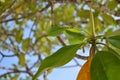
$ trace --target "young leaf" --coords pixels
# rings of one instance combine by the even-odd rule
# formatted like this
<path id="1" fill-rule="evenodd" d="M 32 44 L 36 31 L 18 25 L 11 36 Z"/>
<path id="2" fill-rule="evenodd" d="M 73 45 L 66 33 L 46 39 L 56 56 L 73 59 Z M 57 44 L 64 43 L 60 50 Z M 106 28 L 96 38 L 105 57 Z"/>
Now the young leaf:
<path id="1" fill-rule="evenodd" d="M 50 31 L 48 32 L 48 36 L 55 36 L 60 35 L 63 31 L 67 29 L 68 28 L 62 27 L 51 27 Z"/>
<path id="2" fill-rule="evenodd" d="M 19 64 L 22 66 L 25 66 L 25 55 L 21 53 L 21 54 L 18 55 L 19 60 Z"/>
<path id="3" fill-rule="evenodd" d="M 60 48 L 60 49 L 50 56 L 49 56 L 42 61 L 40 66 L 36 74 L 34 75 L 32 80 L 36 80 L 37 77 L 42 74 L 45 70 L 57 67 L 59 67 L 67 63 L 72 59 L 73 59 L 73 58 L 75 55 L 76 51 L 80 48 L 81 44 L 77 44 L 75 45 L 71 45 Z"/>
<path id="4" fill-rule="evenodd" d="M 16 40 L 19 44 L 22 40 L 23 34 L 22 30 L 18 31 L 17 30 L 15 37 Z"/>
<path id="5" fill-rule="evenodd" d="M 91 63 L 90 74 L 91 72 L 91 80 L 119 80 L 120 78 L 120 74 L 119 76 L 120 72 L 120 55 L 117 54 L 112 51 L 113 52 L 103 51 L 99 51 L 101 52 L 97 52 L 97 53 L 93 59 Z"/>
<path id="6" fill-rule="evenodd" d="M 32 42 L 33 41 L 29 38 L 25 39 L 22 41 L 22 48 L 25 52 L 29 51 L 30 48 L 31 50 L 30 46 Z"/>
<path id="7" fill-rule="evenodd" d="M 113 31 L 113 28 L 111 32 L 107 32 L 107 34 L 104 34 L 108 37 L 110 37 L 115 35 L 119 35 L 120 33 L 120 29 L 119 29 L 115 31 Z"/>
<path id="8" fill-rule="evenodd" d="M 16 13 L 20 13 L 22 9 L 22 6 L 18 7 L 15 11 Z"/>
<path id="9" fill-rule="evenodd" d="M 110 2 L 109 0 L 108 7 L 108 8 L 113 10 L 114 8 L 115 10 L 115 6 L 116 8 L 118 4 L 115 0 L 111 0 Z"/>
<path id="10" fill-rule="evenodd" d="M 79 32 L 68 30 L 66 30 L 66 35 L 71 45 L 72 44 L 80 44 L 83 40 L 85 36 Z"/>
<path id="11" fill-rule="evenodd" d="M 90 58 L 86 61 L 88 62 L 85 62 L 85 63 L 80 70 L 79 74 L 78 75 L 76 80 L 90 80 L 90 66 L 92 58 Z"/>
<path id="12" fill-rule="evenodd" d="M 109 25 L 115 25 L 116 23 L 113 17 L 107 14 L 104 13 L 101 15 L 105 23 Z"/>
<path id="13" fill-rule="evenodd" d="M 78 12 L 78 16 L 80 16 L 82 18 L 89 18 L 90 17 L 90 13 L 89 10 L 82 10 Z"/>
<path id="14" fill-rule="evenodd" d="M 112 36 L 108 38 L 108 41 L 115 47 L 120 48 L 120 35 L 116 35 L 118 36 Z"/>
<path id="15" fill-rule="evenodd" d="M 102 25 L 101 21 L 97 18 L 95 18 L 94 22 L 95 20 L 95 27 L 97 31 L 96 32 L 98 31 L 99 32 L 103 31 L 104 27 L 102 27 Z"/>

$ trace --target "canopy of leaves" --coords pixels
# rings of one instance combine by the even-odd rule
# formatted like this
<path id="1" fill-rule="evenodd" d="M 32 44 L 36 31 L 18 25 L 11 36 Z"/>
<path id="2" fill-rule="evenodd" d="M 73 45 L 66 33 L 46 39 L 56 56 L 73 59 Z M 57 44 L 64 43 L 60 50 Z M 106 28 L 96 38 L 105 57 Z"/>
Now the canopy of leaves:
<path id="1" fill-rule="evenodd" d="M 105 49 L 106 51 L 106 46 L 110 46 L 118 52 L 120 51 L 120 36 L 117 34 L 120 34 L 120 4 L 119 0 L 0 0 L 0 54 L 1 58 L 0 59 L 0 63 L 4 62 L 4 58 L 8 58 L 9 59 L 8 57 L 15 58 L 16 63 L 12 63 L 9 69 L 4 65 L 1 66 L 0 69 L 4 69 L 7 73 L 0 75 L 1 80 L 2 79 L 15 80 L 19 78 L 23 79 L 24 78 L 20 77 L 21 73 L 24 73 L 29 75 L 29 77 L 25 75 L 26 79 L 30 80 L 34 76 L 34 72 L 38 72 L 36 70 L 36 68 L 40 67 L 38 65 L 42 66 L 47 59 L 56 58 L 52 56 L 58 54 L 59 50 L 54 55 L 53 52 L 56 47 L 63 46 L 67 47 L 66 45 L 72 46 L 73 45 L 81 44 L 81 45 L 80 49 L 84 51 L 85 53 L 84 48 L 88 47 L 90 48 L 92 43 L 95 42 L 91 39 L 92 33 L 92 28 L 91 24 L 92 22 L 90 18 L 91 17 L 90 12 L 90 8 L 94 16 L 95 36 L 96 53 L 98 49 L 99 50 Z M 87 57 L 82 56 L 75 55 L 76 49 L 75 50 L 75 51 L 70 48 L 71 49 L 67 51 L 72 53 L 69 54 L 75 53 L 74 54 L 69 60 L 67 60 L 64 64 L 64 59 L 63 59 L 68 53 L 63 54 L 62 58 L 63 62 L 61 66 L 62 66 L 68 62 L 75 57 L 82 59 L 86 59 Z M 96 60 L 96 56 L 93 60 L 92 66 L 93 65 L 97 65 L 95 61 L 95 63 L 93 62 L 100 58 L 98 57 Z M 37 60 L 33 62 L 32 58 L 36 58 Z M 60 67 L 58 66 L 52 65 L 53 69 L 55 67 Z M 101 61 L 99 61 L 99 64 L 101 64 Z M 45 68 L 46 71 L 46 67 L 42 67 Z M 14 75 L 10 74 L 13 73 Z M 93 78 L 90 79 L 94 80 Z M 45 58 L 44 60 L 42 59 Z"/>

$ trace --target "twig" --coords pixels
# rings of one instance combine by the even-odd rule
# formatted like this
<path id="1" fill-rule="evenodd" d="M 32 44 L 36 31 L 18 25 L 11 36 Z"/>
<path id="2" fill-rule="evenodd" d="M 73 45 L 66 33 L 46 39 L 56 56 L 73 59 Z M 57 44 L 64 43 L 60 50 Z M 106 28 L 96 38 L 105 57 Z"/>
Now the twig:
<path id="1" fill-rule="evenodd" d="M 26 72 L 31 76 L 33 76 L 33 74 L 27 64 L 25 64 L 26 68 Z"/>
<path id="2" fill-rule="evenodd" d="M 4 55 L 0 50 L 0 54 L 2 57 L 0 60 L 1 63 L 4 58 L 5 57 L 15 57 L 17 55 Z"/>
<path id="3" fill-rule="evenodd" d="M 17 55 L 12 54 L 14 55 L 4 55 L 0 50 L 0 55 L 1 53 L 2 57 L 15 57 Z"/>
<path id="4" fill-rule="evenodd" d="M 76 65 L 81 67 L 82 65 L 78 63 L 78 61 L 74 58 L 73 60 L 75 61 Z"/>
<path id="5" fill-rule="evenodd" d="M 7 8 L 3 10 L 3 11 L 0 15 L 6 11 L 6 10 L 11 8 L 14 4 L 16 1 L 17 0 L 14 0 Z"/>
<path id="6" fill-rule="evenodd" d="M 63 40 L 62 40 L 60 36 L 57 36 L 57 38 L 62 45 L 65 46 L 66 46 L 66 45 Z"/>
<path id="7" fill-rule="evenodd" d="M 1 21 L 0 22 L 1 23 L 10 22 L 11 21 L 23 19 L 29 17 L 30 17 L 37 13 L 37 12 L 41 12 L 40 13 L 44 11 L 49 8 L 50 4 L 47 4 L 49 5 L 45 5 L 47 6 L 43 8 L 39 11 L 33 12 L 35 13 L 29 13 L 25 15 L 27 16 L 23 16 L 19 18 L 13 18 Z"/>
<path id="8" fill-rule="evenodd" d="M 87 60 L 89 56 L 83 56 L 76 54 L 75 57 L 79 59 Z"/>
<path id="9" fill-rule="evenodd" d="M 9 74 L 10 74 L 14 73 L 12 74 L 17 73 L 25 73 L 29 74 L 25 71 L 14 71 L 10 72 L 7 72 L 1 75 L 0 74 L 0 78 L 1 78 Z"/>
<path id="10" fill-rule="evenodd" d="M 42 61 L 42 58 L 40 54 L 38 54 L 38 59 L 29 69 L 35 68 L 33 67 L 37 64 L 38 64 L 39 61 Z"/>

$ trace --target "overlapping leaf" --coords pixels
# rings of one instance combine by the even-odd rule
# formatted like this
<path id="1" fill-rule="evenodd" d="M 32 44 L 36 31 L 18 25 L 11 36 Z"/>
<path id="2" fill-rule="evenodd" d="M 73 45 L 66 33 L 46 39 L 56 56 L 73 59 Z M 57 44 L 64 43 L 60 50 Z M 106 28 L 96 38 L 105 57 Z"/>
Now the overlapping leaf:
<path id="1" fill-rule="evenodd" d="M 19 60 L 19 64 L 22 66 L 25 66 L 25 55 L 22 53 L 18 55 Z"/>
<path id="2" fill-rule="evenodd" d="M 29 38 L 25 39 L 24 39 L 22 43 L 22 48 L 25 52 L 29 51 L 31 43 L 32 43 L 32 40 Z"/>
<path id="3" fill-rule="evenodd" d="M 109 25 L 115 25 L 116 23 L 113 17 L 107 14 L 104 13 L 102 14 L 101 15 L 105 23 Z"/>
<path id="4" fill-rule="evenodd" d="M 48 36 L 55 36 L 60 35 L 63 31 L 67 29 L 68 28 L 62 27 L 51 27 L 50 31 L 48 32 Z"/>
<path id="5" fill-rule="evenodd" d="M 90 71 L 91 75 L 91 80 L 119 80 L 120 78 L 120 74 L 119 76 L 120 72 L 120 55 L 119 55 L 112 51 L 111 52 L 105 51 L 101 51 L 97 53 L 93 59 L 91 63 L 91 67 Z"/>
<path id="6" fill-rule="evenodd" d="M 112 36 L 108 38 L 108 41 L 115 47 L 120 48 L 120 35 L 116 35 L 118 36 Z"/>
<path id="7" fill-rule="evenodd" d="M 66 35 L 71 45 L 72 44 L 78 44 L 82 42 L 85 36 L 79 32 L 77 31 L 74 30 L 76 29 L 72 29 L 70 30 L 66 30 Z"/>

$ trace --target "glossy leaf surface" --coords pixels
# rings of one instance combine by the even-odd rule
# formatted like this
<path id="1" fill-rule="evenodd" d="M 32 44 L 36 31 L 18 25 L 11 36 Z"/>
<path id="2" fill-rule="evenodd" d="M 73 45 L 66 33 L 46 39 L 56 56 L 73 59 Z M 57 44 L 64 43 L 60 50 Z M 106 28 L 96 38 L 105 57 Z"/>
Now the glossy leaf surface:
<path id="1" fill-rule="evenodd" d="M 115 47 L 120 48 L 120 35 L 116 35 L 118 36 L 112 36 L 108 38 L 108 41 Z"/>
<path id="2" fill-rule="evenodd" d="M 91 72 L 91 80 L 119 80 L 120 78 L 120 74 L 119 76 L 120 72 L 120 55 L 119 55 L 112 51 L 112 52 L 105 51 L 101 51 L 97 53 L 93 59 L 91 63 L 90 74 Z"/>
<path id="3" fill-rule="evenodd" d="M 49 69 L 62 66 L 63 65 L 67 63 L 72 59 L 73 59 L 73 58 L 75 55 L 76 51 L 80 48 L 81 44 L 75 44 L 77 45 L 72 45 L 63 47 L 61 48 L 53 54 L 50 56 L 49 56 L 43 60 L 37 72 L 33 77 L 33 80 L 37 80 L 35 79 L 46 70 Z"/>

